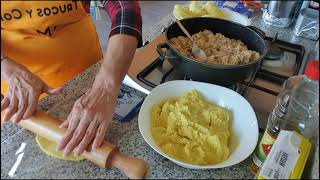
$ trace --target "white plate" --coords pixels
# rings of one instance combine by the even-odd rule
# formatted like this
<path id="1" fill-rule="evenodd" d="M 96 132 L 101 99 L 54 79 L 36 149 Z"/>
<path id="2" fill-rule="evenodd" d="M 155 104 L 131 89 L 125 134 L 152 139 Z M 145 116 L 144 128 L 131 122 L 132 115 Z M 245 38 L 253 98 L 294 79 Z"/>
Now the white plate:
<path id="1" fill-rule="evenodd" d="M 235 22 L 241 24 L 245 26 L 247 26 L 251 25 L 252 22 L 251 21 L 249 18 L 237 12 L 231 10 L 227 8 L 221 8 L 223 11 L 225 15 L 226 19 L 227 20 Z M 181 18 L 177 18 L 179 17 L 174 13 L 173 12 L 174 17 L 180 20 L 181 20 Z M 187 6 L 189 5 L 184 5 Z"/>
<path id="2" fill-rule="evenodd" d="M 258 139 L 258 125 L 256 115 L 248 101 L 239 94 L 238 93 L 227 88 L 211 84 L 192 81 L 178 80 L 164 83 L 153 89 L 144 101 L 140 111 L 138 121 L 140 132 L 147 143 L 158 153 L 181 166 L 192 169 L 208 169 L 221 168 L 237 164 L 249 157 L 256 147 Z M 192 91 L 194 89 L 198 90 L 204 97 L 207 101 L 215 103 L 225 108 L 229 109 L 232 113 L 231 130 L 232 132 L 230 140 L 230 146 L 231 151 L 228 159 L 218 164 L 205 166 L 193 165 L 176 160 L 163 153 L 153 140 L 151 133 L 151 108 L 165 99 L 182 95 L 183 93 Z"/>
<path id="3" fill-rule="evenodd" d="M 247 17 L 237 12 L 231 10 L 227 8 L 222 8 L 222 9 L 224 12 L 227 19 L 227 20 L 235 22 L 241 24 L 245 26 L 247 26 L 251 25 L 251 20 Z"/>

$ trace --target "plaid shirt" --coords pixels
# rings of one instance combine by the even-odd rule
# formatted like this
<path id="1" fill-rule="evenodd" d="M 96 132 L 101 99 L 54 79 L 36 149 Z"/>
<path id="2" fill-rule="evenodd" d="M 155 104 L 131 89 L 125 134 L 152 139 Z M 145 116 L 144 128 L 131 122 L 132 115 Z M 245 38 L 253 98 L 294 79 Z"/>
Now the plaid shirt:
<path id="1" fill-rule="evenodd" d="M 138 47 L 142 47 L 142 19 L 141 14 L 140 5 L 138 1 L 114 1 L 100 0 L 103 5 L 109 16 L 112 23 L 111 30 L 109 36 L 110 37 L 117 34 L 124 34 L 131 35 L 137 38 L 139 43 L 138 42 Z M 83 1 L 83 5 L 85 9 L 89 14 L 90 10 L 90 0 L 86 1 Z"/>

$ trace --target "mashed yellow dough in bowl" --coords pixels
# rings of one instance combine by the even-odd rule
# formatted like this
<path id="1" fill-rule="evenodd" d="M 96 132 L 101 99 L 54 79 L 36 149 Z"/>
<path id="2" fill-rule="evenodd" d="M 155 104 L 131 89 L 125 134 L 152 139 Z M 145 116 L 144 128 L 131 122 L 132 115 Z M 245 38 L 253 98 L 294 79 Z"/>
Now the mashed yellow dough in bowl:
<path id="1" fill-rule="evenodd" d="M 230 126 L 231 116 L 229 111 L 219 106 L 205 101 L 198 91 L 194 90 L 193 91 L 186 93 L 179 97 L 168 99 L 154 106 L 151 111 L 151 133 L 155 142 L 164 153 L 175 159 L 188 163 L 196 165 L 213 165 L 222 162 L 228 158 L 230 151 L 228 146 L 230 134 Z"/>

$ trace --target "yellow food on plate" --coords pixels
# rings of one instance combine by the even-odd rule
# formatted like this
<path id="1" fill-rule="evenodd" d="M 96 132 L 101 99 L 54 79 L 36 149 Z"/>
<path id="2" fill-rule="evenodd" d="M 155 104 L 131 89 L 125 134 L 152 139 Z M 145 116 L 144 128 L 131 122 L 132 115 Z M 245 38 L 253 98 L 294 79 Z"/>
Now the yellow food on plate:
<path id="1" fill-rule="evenodd" d="M 197 1 L 192 1 L 189 5 L 189 10 L 196 16 L 202 16 L 207 14 L 207 12 L 202 8 L 203 7 L 199 5 Z"/>
<path id="2" fill-rule="evenodd" d="M 223 10 L 222 10 L 216 6 L 213 2 L 208 1 L 204 6 L 203 4 L 203 10 L 204 8 L 207 13 L 206 16 L 208 17 L 212 17 L 224 19 L 225 17 Z"/>
<path id="3" fill-rule="evenodd" d="M 73 161 L 79 161 L 84 159 L 84 158 L 79 156 L 79 157 L 72 155 L 64 157 L 63 156 L 63 151 L 56 151 L 55 149 L 57 145 L 57 143 L 50 141 L 45 138 L 41 136 L 37 135 L 36 137 L 36 141 L 41 150 L 47 154 L 48 155 L 59 159 Z"/>
<path id="4" fill-rule="evenodd" d="M 192 1 L 188 6 L 184 5 L 175 5 L 173 12 L 174 16 L 179 19 L 183 19 L 193 17 L 210 17 L 224 19 L 226 18 L 224 13 L 222 9 L 218 8 L 214 3 L 209 1 L 205 3 L 202 2 Z"/>
<path id="5" fill-rule="evenodd" d="M 159 148 L 167 155 L 177 160 L 195 165 L 213 165 L 221 162 L 227 159 L 229 155 L 229 148 L 230 126 L 231 116 L 229 111 L 212 103 L 206 102 L 197 90 L 193 90 L 193 91 L 186 93 L 179 97 L 166 100 L 157 105 L 152 108 L 151 117 L 151 134 Z"/>
<path id="6" fill-rule="evenodd" d="M 186 6 L 180 5 L 176 5 L 175 4 L 173 13 L 176 18 L 181 19 L 193 17 L 195 17 L 195 16 Z"/>

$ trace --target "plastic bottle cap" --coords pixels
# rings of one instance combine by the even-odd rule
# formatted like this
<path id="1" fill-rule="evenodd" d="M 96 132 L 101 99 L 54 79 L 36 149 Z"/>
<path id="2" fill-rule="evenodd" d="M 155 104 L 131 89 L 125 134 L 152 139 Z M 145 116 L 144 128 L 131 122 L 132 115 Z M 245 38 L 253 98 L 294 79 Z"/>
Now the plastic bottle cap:
<path id="1" fill-rule="evenodd" d="M 314 80 L 319 80 L 319 61 L 317 60 L 310 60 L 307 65 L 307 66 L 305 70 L 305 75 L 311 79 Z"/>
<path id="2" fill-rule="evenodd" d="M 253 0 L 241 0 L 241 1 L 244 5 L 246 8 L 254 10 L 254 11 L 259 10 L 263 7 L 263 4 L 261 2 L 257 2 Z"/>

